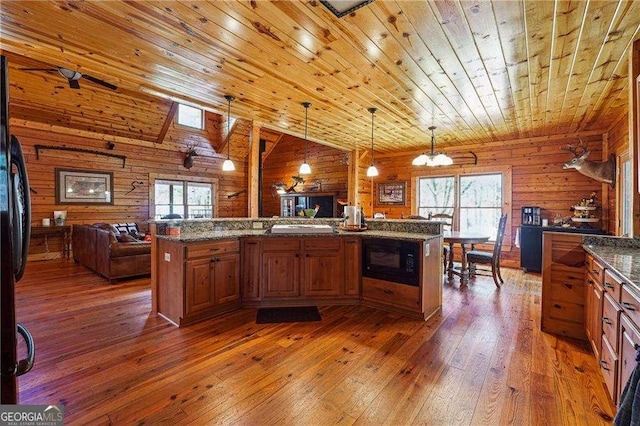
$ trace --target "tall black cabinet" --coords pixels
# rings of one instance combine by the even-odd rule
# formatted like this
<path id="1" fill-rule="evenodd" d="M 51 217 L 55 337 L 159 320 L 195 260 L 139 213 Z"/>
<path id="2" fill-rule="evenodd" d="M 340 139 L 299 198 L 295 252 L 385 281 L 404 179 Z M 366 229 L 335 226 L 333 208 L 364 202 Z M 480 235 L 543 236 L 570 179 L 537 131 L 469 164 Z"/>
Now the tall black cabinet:
<path id="1" fill-rule="evenodd" d="M 545 226 L 522 225 L 520 228 L 520 264 L 524 272 L 541 272 L 542 260 L 542 234 L 546 231 L 570 233 L 593 234 L 605 234 L 605 232 L 599 229 L 577 228 L 573 227 L 565 228 L 558 226 Z"/>

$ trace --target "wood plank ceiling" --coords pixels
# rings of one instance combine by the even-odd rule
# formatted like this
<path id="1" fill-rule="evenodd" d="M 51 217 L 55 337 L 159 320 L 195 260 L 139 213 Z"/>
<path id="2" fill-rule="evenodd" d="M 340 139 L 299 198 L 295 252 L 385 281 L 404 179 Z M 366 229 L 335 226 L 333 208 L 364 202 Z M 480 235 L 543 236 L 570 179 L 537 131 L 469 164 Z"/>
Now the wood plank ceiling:
<path id="1" fill-rule="evenodd" d="M 258 122 L 266 128 L 296 135 L 304 135 L 304 100 L 313 103 L 309 111 L 309 139 L 345 149 L 366 148 L 371 144 L 371 117 L 366 108 L 376 106 L 375 145 L 377 152 L 423 149 L 429 139 L 428 126 L 435 125 L 438 146 L 452 147 L 530 137 L 605 130 L 628 109 L 628 54 L 632 42 L 640 36 L 640 1 L 483 1 L 375 1 L 340 19 L 317 1 L 93 1 L 2 1 L 1 5 L 1 47 L 10 58 L 13 117 L 38 120 L 154 142 L 174 99 L 222 114 L 226 113 L 225 93 L 234 95 L 233 116 Z M 19 68 L 64 66 L 119 86 L 114 91 L 81 78 L 81 90 L 73 90 L 57 72 L 23 71 Z"/>

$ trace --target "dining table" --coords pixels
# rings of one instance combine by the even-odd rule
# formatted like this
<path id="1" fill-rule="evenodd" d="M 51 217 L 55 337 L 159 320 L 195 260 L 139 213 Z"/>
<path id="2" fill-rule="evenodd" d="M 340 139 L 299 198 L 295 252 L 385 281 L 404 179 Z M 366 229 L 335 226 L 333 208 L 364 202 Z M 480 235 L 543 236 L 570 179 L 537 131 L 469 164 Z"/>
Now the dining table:
<path id="1" fill-rule="evenodd" d="M 486 243 L 492 236 L 477 232 L 465 231 L 443 231 L 443 242 L 450 246 L 448 262 L 446 271 L 449 281 L 454 280 L 454 275 L 459 276 L 461 285 L 467 285 L 469 280 L 469 271 L 466 256 L 468 246 L 473 247 L 475 244 Z M 459 269 L 454 268 L 453 255 L 454 257 L 454 248 L 457 243 L 461 246 L 461 265 Z"/>

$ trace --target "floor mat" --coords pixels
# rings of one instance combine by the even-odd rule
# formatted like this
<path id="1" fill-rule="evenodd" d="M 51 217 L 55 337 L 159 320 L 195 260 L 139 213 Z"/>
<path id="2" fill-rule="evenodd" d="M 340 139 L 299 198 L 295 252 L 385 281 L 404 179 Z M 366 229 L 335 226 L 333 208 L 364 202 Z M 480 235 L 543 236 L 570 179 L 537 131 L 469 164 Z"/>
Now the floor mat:
<path id="1" fill-rule="evenodd" d="M 308 306 L 306 307 L 290 307 L 268 308 L 259 308 L 257 314 L 256 323 L 275 323 L 298 322 L 302 322 L 321 321 L 321 316 L 316 306 Z"/>

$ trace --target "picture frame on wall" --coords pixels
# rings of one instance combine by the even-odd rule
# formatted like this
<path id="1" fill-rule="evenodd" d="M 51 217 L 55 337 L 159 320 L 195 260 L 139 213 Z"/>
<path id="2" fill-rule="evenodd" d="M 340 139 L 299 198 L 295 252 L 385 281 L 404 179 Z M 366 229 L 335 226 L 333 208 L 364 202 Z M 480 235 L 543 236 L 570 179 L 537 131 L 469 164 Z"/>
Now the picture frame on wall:
<path id="1" fill-rule="evenodd" d="M 55 168 L 56 204 L 114 204 L 113 189 L 113 172 Z"/>
<path id="2" fill-rule="evenodd" d="M 377 183 L 377 205 L 405 205 L 406 201 L 406 182 L 390 182 L 386 183 Z"/>

